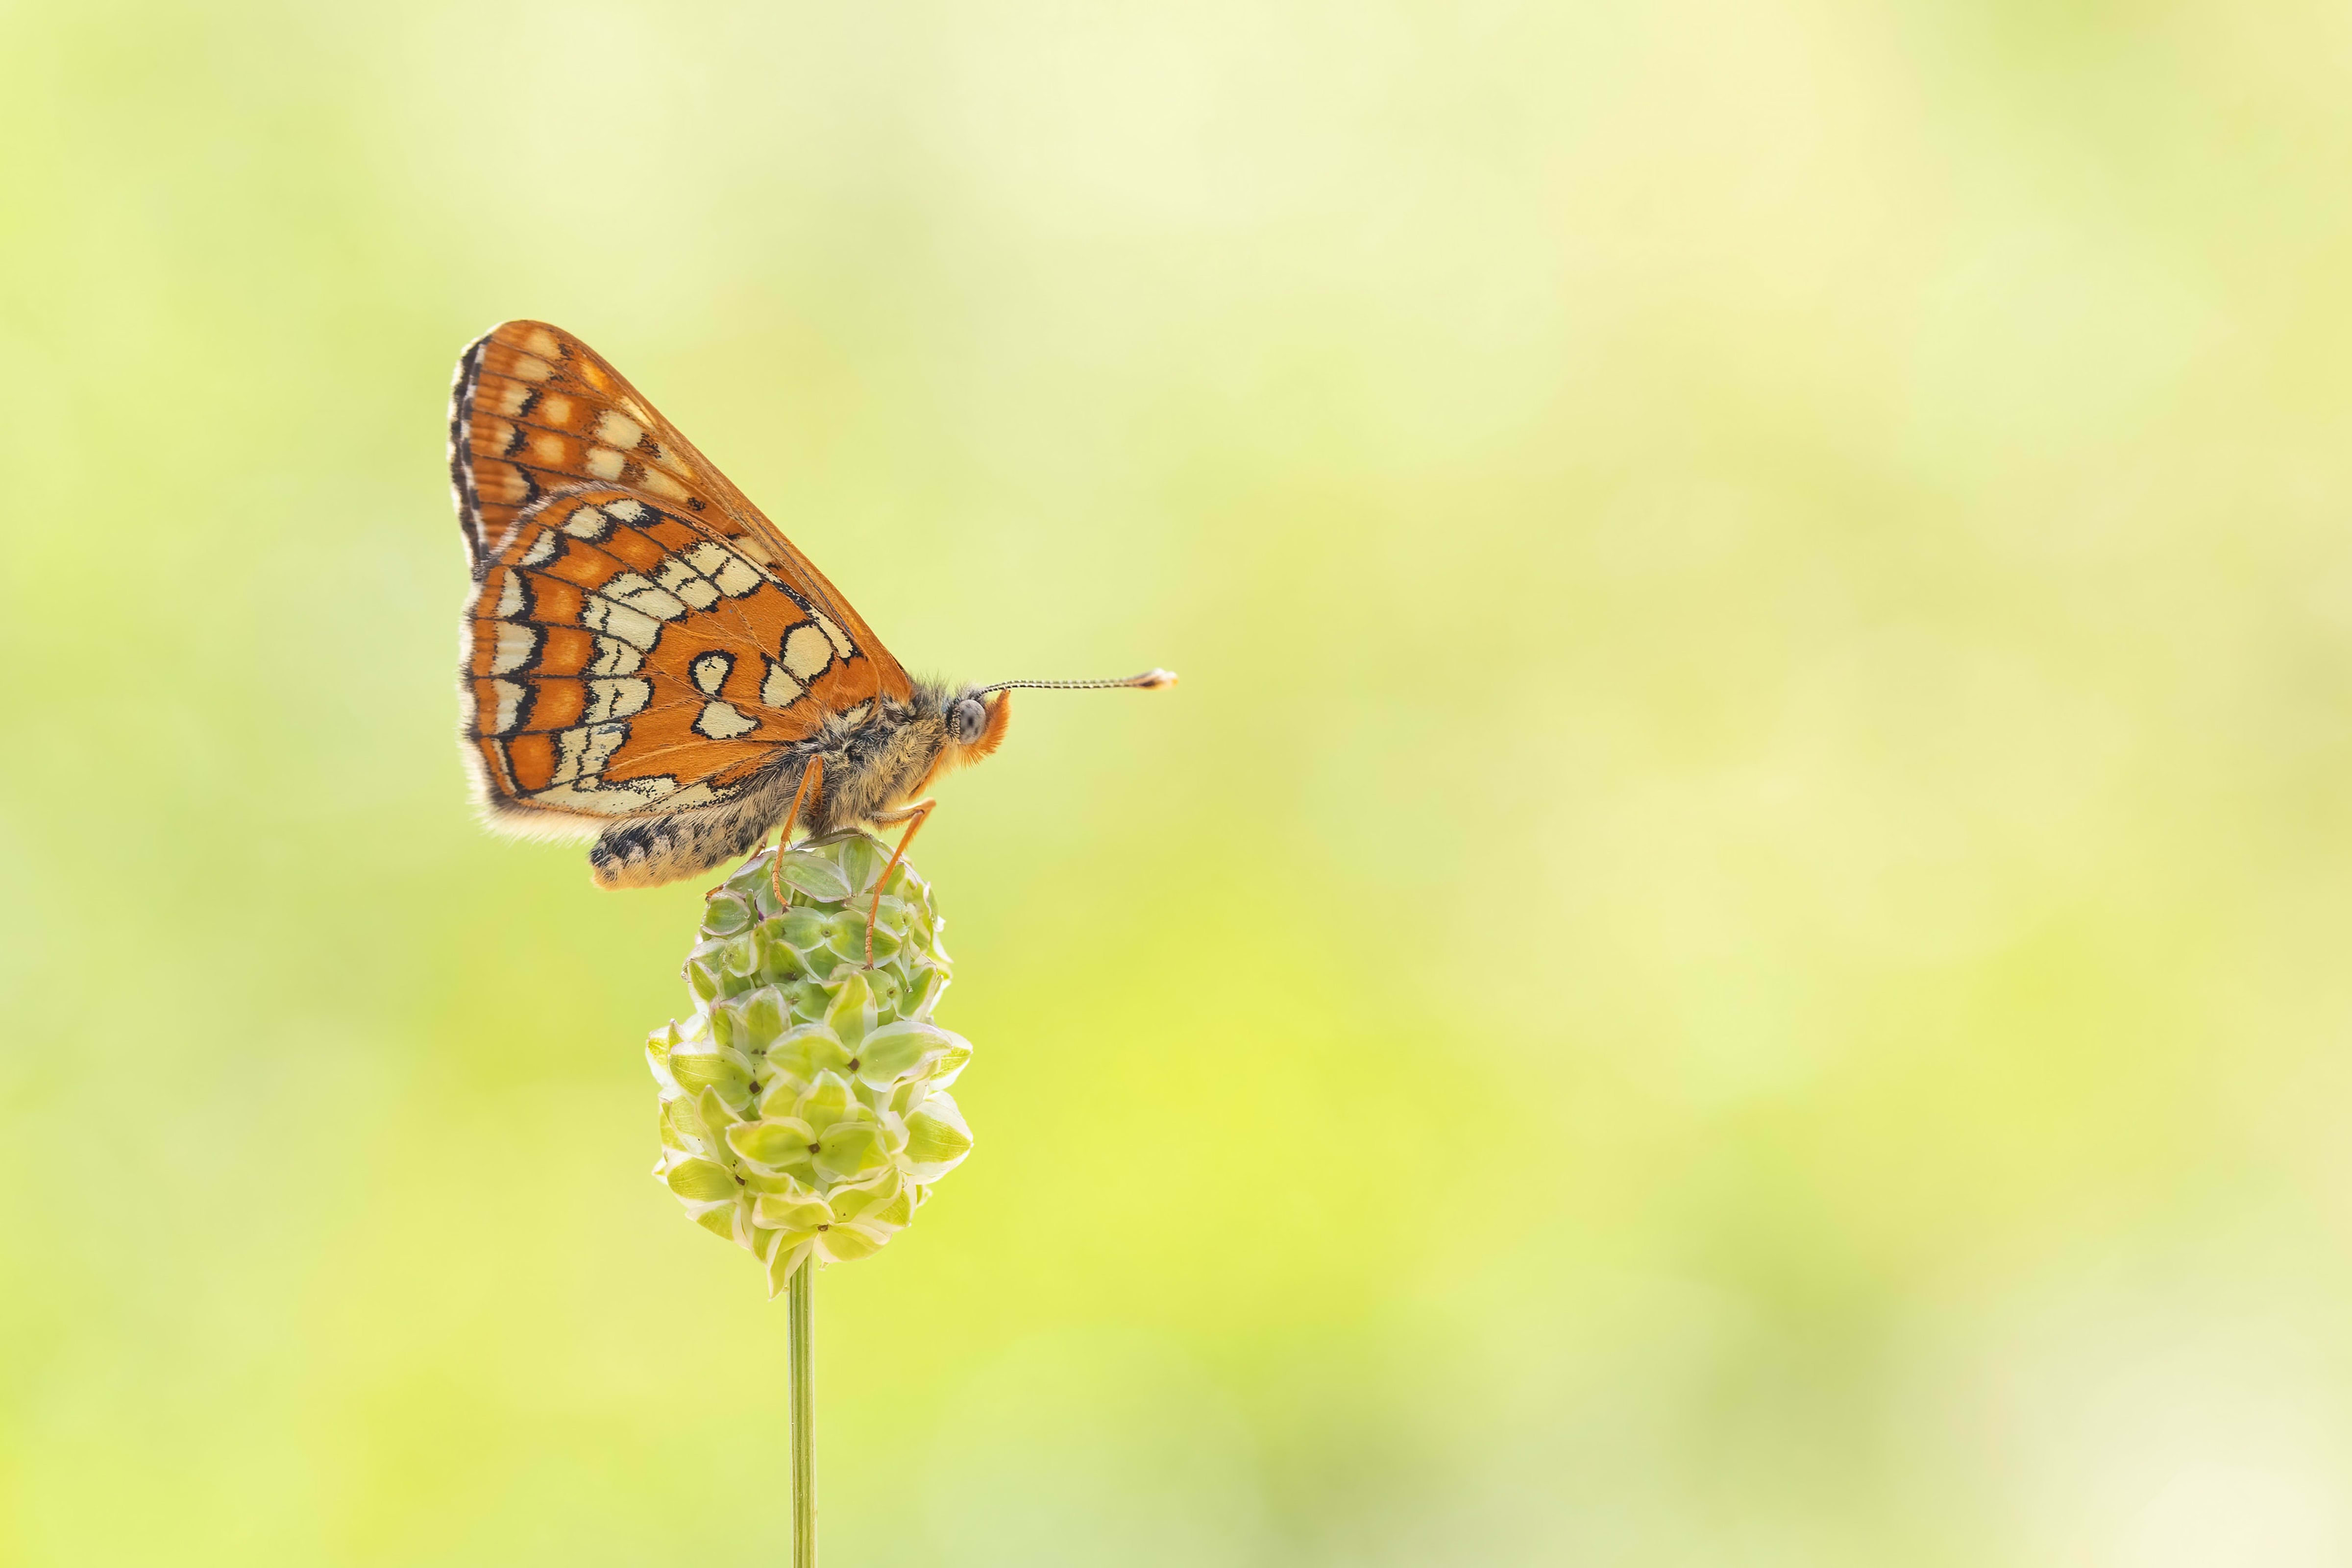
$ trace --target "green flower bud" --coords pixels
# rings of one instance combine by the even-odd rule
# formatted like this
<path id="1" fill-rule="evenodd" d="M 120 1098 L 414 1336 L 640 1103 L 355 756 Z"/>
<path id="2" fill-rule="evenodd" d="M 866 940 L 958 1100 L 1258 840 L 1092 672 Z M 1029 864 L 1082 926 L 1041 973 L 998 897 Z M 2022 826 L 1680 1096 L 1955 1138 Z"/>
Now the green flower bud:
<path id="1" fill-rule="evenodd" d="M 798 847 L 782 854 L 781 904 L 771 876 L 773 851 L 756 857 L 711 894 L 683 970 L 693 1011 L 648 1036 L 646 1060 L 657 1086 L 659 1157 L 654 1171 L 697 1223 L 751 1251 L 765 1267 L 772 1296 L 803 1260 L 829 1263 L 871 1255 L 908 1226 L 937 1181 L 970 1154 L 972 1134 L 948 1090 L 972 1054 L 970 1043 L 930 1019 L 951 973 L 932 889 L 903 862 L 880 883 L 890 851 L 861 834 Z M 868 907 L 877 908 L 867 967 Z"/>

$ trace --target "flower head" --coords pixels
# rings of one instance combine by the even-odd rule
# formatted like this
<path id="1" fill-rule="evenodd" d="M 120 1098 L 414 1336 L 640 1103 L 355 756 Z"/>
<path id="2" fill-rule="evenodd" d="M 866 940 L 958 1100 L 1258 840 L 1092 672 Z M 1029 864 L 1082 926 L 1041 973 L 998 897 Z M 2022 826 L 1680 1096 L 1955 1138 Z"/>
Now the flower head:
<path id="1" fill-rule="evenodd" d="M 930 1013 L 949 984 L 950 966 L 930 888 L 902 862 L 882 881 L 888 855 L 870 839 L 855 835 L 785 852 L 780 868 L 772 852 L 755 858 L 712 894 L 685 970 L 694 1009 L 648 1037 L 648 1062 L 659 1088 L 661 1156 L 654 1169 L 698 1223 L 751 1250 L 766 1266 L 772 1295 L 805 1259 L 831 1262 L 871 1255 L 909 1223 L 933 1185 L 969 1154 L 972 1136 L 948 1089 L 971 1056 L 970 1042 L 931 1022 Z M 881 881 L 873 936 L 874 968 L 864 967 L 866 914 Z M 779 903 L 771 870 L 788 890 Z"/>

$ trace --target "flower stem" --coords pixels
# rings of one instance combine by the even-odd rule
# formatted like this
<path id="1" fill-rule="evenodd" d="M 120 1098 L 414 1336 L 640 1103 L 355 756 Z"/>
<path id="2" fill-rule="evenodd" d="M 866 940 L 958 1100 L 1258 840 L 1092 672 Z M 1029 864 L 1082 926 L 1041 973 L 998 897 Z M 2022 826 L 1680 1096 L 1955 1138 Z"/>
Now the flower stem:
<path id="1" fill-rule="evenodd" d="M 816 1568 L 816 1511 L 814 1437 L 813 1337 L 812 1331 L 814 1257 L 809 1257 L 793 1271 L 787 1283 L 787 1319 L 793 1515 L 792 1568 Z"/>

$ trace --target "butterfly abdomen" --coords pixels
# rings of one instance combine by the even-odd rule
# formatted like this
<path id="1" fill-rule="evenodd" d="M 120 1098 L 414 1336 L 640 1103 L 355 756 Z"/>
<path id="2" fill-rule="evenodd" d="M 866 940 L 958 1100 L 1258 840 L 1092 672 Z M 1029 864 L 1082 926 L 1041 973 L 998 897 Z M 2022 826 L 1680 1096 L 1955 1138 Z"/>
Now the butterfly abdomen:
<path id="1" fill-rule="evenodd" d="M 788 810 L 799 774 L 796 768 L 773 779 L 763 778 L 740 798 L 725 804 L 662 815 L 626 819 L 604 830 L 591 845 L 589 857 L 595 883 L 607 889 L 660 885 L 706 872 L 753 850 Z"/>

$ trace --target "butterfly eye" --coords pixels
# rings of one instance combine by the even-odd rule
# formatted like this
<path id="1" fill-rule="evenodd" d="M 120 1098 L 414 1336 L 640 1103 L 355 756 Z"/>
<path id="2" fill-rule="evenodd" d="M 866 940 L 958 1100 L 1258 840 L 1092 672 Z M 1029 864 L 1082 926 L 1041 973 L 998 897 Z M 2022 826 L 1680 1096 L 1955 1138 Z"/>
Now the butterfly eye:
<path id="1" fill-rule="evenodd" d="M 950 737 L 959 745 L 969 745 L 979 739 L 986 727 L 987 716 L 984 706 L 977 697 L 965 697 L 956 703 L 950 711 L 948 724 Z"/>

